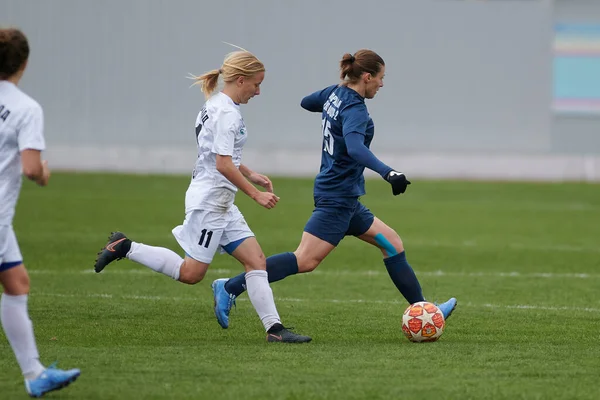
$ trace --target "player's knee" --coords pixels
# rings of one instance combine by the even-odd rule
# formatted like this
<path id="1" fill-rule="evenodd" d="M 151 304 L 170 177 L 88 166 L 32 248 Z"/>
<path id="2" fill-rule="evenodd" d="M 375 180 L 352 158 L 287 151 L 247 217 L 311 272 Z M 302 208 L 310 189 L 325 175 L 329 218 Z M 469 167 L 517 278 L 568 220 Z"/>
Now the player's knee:
<path id="1" fill-rule="evenodd" d="M 186 284 L 193 285 L 198 283 L 202 281 L 204 277 L 205 273 L 196 273 L 182 274 L 180 273 L 179 281 Z"/>
<path id="2" fill-rule="evenodd" d="M 305 257 L 300 254 L 296 254 L 296 256 L 298 264 L 298 272 L 301 273 L 311 272 L 317 268 L 321 261 L 321 260 L 311 257 Z"/>
<path id="3" fill-rule="evenodd" d="M 403 243 L 400 237 L 394 230 L 384 235 L 380 234 L 375 238 L 379 246 L 381 251 L 384 256 L 389 256 L 401 253 L 404 251 Z"/>
<path id="4" fill-rule="evenodd" d="M 30 289 L 30 279 L 23 265 L 22 264 L 14 268 L 11 274 L 6 274 L 5 278 L 2 281 L 2 285 L 4 288 L 4 293 L 15 296 L 28 294 Z"/>
<path id="5" fill-rule="evenodd" d="M 200 282 L 204 279 L 206 273 L 206 269 L 195 268 L 191 268 L 184 262 L 180 269 L 179 280 L 180 282 L 192 285 L 196 284 Z"/>
<path id="6" fill-rule="evenodd" d="M 400 237 L 396 234 L 395 234 L 391 243 L 397 254 L 404 252 L 404 249 L 403 243 Z"/>
<path id="7" fill-rule="evenodd" d="M 400 253 L 404 251 L 404 248 L 403 243 L 399 236 L 395 235 L 397 236 L 397 239 L 391 242 L 393 246 L 397 253 Z"/>
<path id="8" fill-rule="evenodd" d="M 30 279 L 28 273 L 23 273 L 25 274 L 20 274 L 17 283 L 21 290 L 28 293 L 29 292 L 30 284 Z"/>
<path id="9" fill-rule="evenodd" d="M 266 259 L 265 255 L 262 253 L 258 255 L 251 260 L 250 260 L 243 262 L 244 267 L 246 271 L 247 272 L 257 270 L 266 270 Z"/>
<path id="10" fill-rule="evenodd" d="M 23 290 L 25 293 L 29 293 L 30 287 L 30 279 L 28 275 L 26 273 L 25 276 L 22 278 L 20 284 L 22 292 Z"/>

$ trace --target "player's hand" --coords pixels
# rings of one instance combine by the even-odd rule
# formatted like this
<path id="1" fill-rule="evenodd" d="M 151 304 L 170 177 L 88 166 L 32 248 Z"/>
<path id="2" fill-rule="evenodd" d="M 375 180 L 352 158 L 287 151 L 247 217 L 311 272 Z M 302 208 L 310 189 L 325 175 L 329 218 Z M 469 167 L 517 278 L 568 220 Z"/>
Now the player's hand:
<path id="1" fill-rule="evenodd" d="M 259 192 L 257 196 L 254 199 L 257 203 L 264 207 L 268 209 L 274 208 L 280 198 L 273 193 L 269 192 Z"/>
<path id="2" fill-rule="evenodd" d="M 42 163 L 42 176 L 38 179 L 37 184 L 41 186 L 46 186 L 48 183 L 50 176 L 50 171 L 48 165 L 48 161 L 44 160 Z"/>
<path id="3" fill-rule="evenodd" d="M 406 190 L 408 185 L 412 184 L 406 177 L 404 173 L 399 172 L 391 170 L 385 178 L 385 180 L 389 182 L 392 187 L 392 191 L 394 196 L 404 193 Z"/>
<path id="4" fill-rule="evenodd" d="M 268 192 L 273 193 L 273 185 L 271 181 L 267 176 L 260 174 L 256 173 L 252 173 L 248 178 L 249 181 L 266 189 Z"/>

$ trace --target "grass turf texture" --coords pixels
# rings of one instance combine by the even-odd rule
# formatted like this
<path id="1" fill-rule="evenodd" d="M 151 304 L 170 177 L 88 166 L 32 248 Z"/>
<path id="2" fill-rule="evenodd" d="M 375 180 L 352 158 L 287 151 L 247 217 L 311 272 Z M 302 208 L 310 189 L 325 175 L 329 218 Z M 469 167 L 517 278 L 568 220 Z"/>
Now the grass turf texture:
<path id="1" fill-rule="evenodd" d="M 384 181 L 368 181 L 364 204 L 402 236 L 409 257 L 429 301 L 443 301 L 454 295 L 460 303 L 438 343 L 412 344 L 403 337 L 400 327 L 402 312 L 407 306 L 386 273 L 379 251 L 353 238 L 347 238 L 316 271 L 272 284 L 278 307 L 284 323 L 315 339 L 308 345 L 269 344 L 246 294 L 232 312 L 230 330 L 221 330 L 213 316 L 210 281 L 242 272 L 241 266 L 228 255 L 216 256 L 205 280 L 196 286 L 186 286 L 125 259 L 108 267 L 103 274 L 92 273 L 94 258 L 112 229 L 124 230 L 135 241 L 167 247 L 182 253 L 169 231 L 183 220 L 183 199 L 188 177 L 56 173 L 49 187 L 41 189 L 25 181 L 14 225 L 32 282 L 29 306 L 42 360 L 46 365 L 58 358 L 60 368 L 81 367 L 83 375 L 70 387 L 47 397 L 59 399 L 342 399 L 375 399 L 433 397 L 448 399 L 597 399 L 597 377 L 600 370 L 600 269 L 600 186 L 585 184 L 487 183 L 414 181 L 406 195 L 394 197 Z M 282 200 L 274 210 L 264 210 L 240 193 L 237 202 L 267 255 L 295 249 L 312 208 L 312 180 L 274 178 L 275 190 Z M 18 366 L 4 337 L 0 352 L 0 398 L 8 399 L 26 398 Z"/>

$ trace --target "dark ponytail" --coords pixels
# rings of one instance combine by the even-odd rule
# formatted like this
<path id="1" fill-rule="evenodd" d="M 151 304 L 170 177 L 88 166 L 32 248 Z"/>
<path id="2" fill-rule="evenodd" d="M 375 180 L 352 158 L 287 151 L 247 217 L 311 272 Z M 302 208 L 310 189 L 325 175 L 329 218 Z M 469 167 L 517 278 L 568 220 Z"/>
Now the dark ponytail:
<path id="1" fill-rule="evenodd" d="M 5 80 L 17 73 L 28 59 L 30 50 L 26 36 L 20 30 L 13 28 L 6 28 L 4 29 L 0 29 L 0 80 Z"/>
<path id="2" fill-rule="evenodd" d="M 360 79 L 363 73 L 369 73 L 373 76 L 377 75 L 385 64 L 383 59 L 378 54 L 373 51 L 364 49 L 358 51 L 353 55 L 349 53 L 344 54 L 340 63 L 340 78 L 347 83 L 355 83 Z"/>

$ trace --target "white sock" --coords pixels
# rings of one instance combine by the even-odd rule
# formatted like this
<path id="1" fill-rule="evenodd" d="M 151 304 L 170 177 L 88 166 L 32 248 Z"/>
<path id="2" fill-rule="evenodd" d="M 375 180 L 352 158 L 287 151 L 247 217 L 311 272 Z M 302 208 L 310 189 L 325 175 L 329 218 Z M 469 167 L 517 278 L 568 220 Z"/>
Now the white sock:
<path id="1" fill-rule="evenodd" d="M 258 314 L 267 332 L 275 323 L 281 323 L 274 301 L 273 294 L 268 281 L 268 275 L 267 271 L 259 270 L 253 270 L 245 274 L 246 283 L 248 296 L 251 302 Z"/>
<path id="2" fill-rule="evenodd" d="M 28 314 L 27 305 L 28 295 L 21 295 L 15 296 L 2 294 L 0 302 L 0 316 L 1 322 L 9 342 L 14 352 L 23 374 L 26 379 L 34 379 L 44 371 L 45 367 L 40 363 L 31 321 Z"/>
<path id="3" fill-rule="evenodd" d="M 180 269 L 184 259 L 174 252 L 168 249 L 164 248 L 145 245 L 140 243 L 132 242 L 130 250 L 127 254 L 126 257 L 149 268 L 172 278 L 179 281 Z"/>

